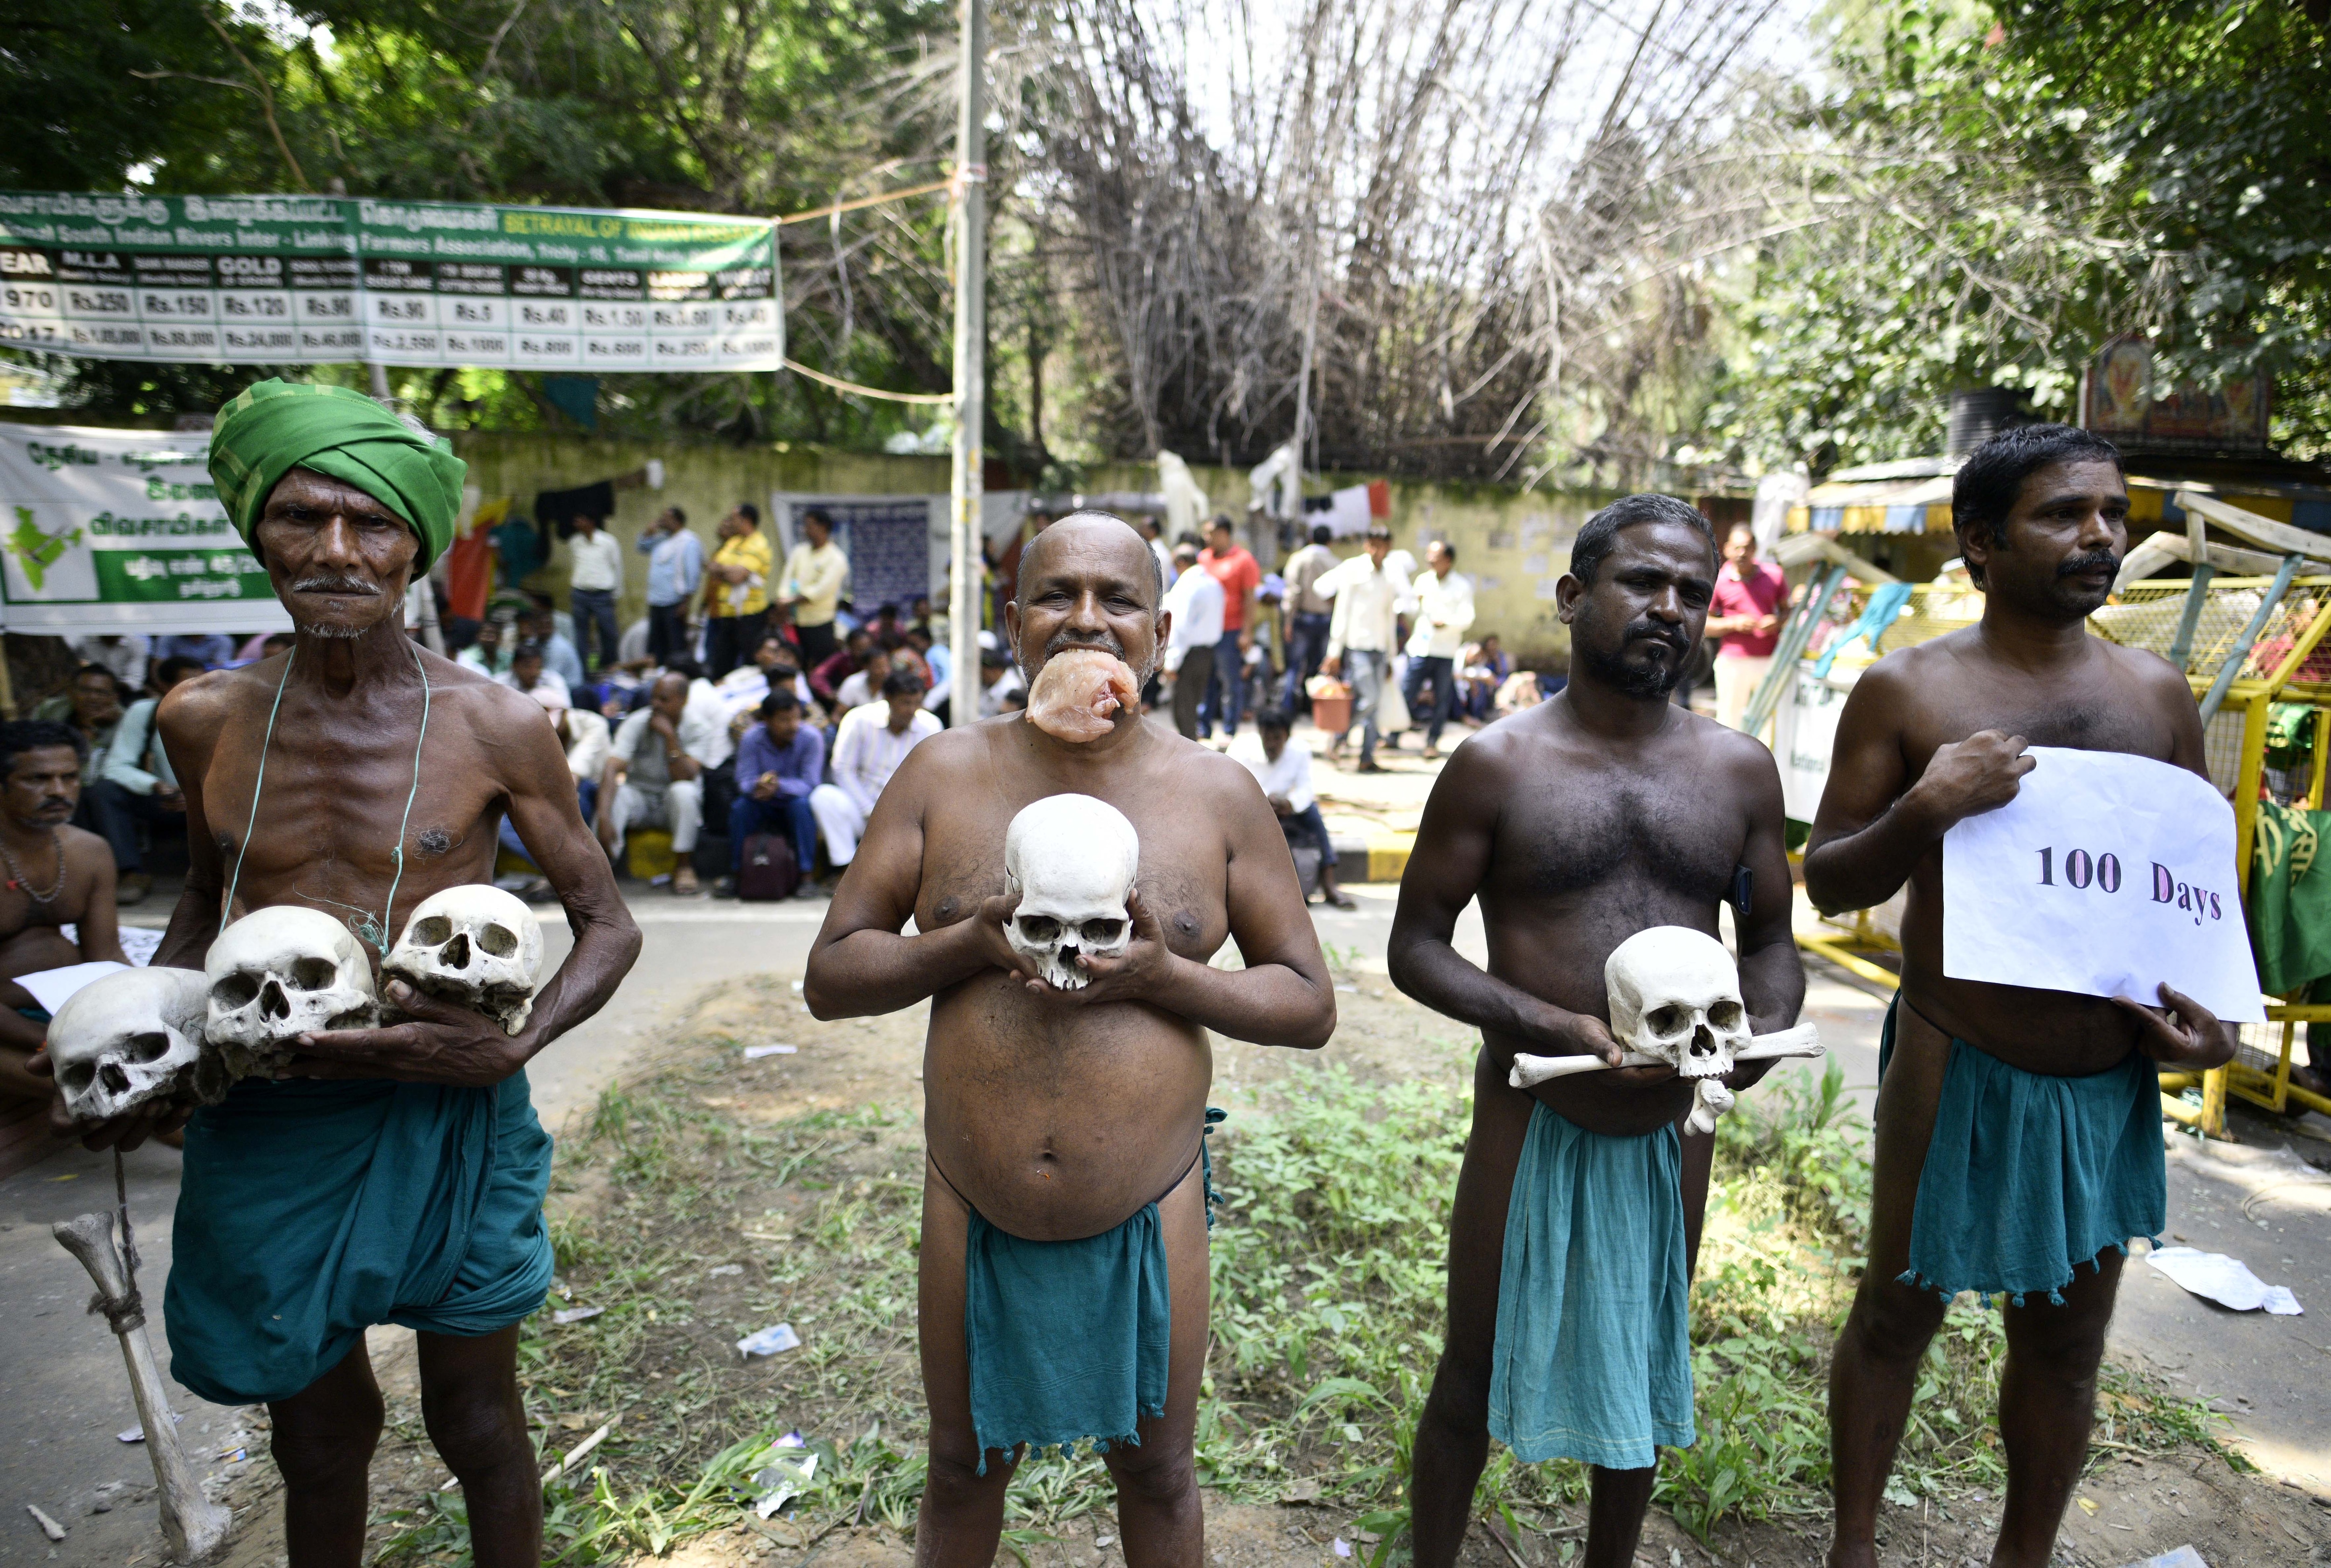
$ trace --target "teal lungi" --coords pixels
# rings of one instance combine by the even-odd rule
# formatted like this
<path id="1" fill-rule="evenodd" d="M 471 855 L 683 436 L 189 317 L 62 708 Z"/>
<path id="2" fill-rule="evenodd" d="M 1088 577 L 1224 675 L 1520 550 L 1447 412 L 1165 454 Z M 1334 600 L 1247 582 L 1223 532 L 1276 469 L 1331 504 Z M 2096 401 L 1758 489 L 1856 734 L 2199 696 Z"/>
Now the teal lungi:
<path id="1" fill-rule="evenodd" d="M 1952 1297 L 1964 1290 L 2007 1294 L 2018 1307 L 2029 1293 L 2043 1292 L 2055 1306 L 2080 1264 L 2090 1264 L 2108 1246 L 2126 1251 L 2130 1236 L 2156 1237 L 2165 1225 L 2165 1163 L 2155 1064 L 2139 1051 L 2103 1072 L 2074 1077 L 2030 1073 L 1953 1037 L 1935 1123 L 1915 1200 L 1908 1268 L 1898 1280 Z M 1881 1083 L 1894 1047 L 1898 993 L 1881 1032 L 1879 1074 Z"/>
<path id="2" fill-rule="evenodd" d="M 1164 1416 L 1170 1354 L 1171 1305 L 1158 1206 L 1153 1201 L 1119 1226 L 1091 1238 L 1061 1242 L 1025 1240 L 995 1228 L 974 1209 L 969 1214 L 966 1261 L 966 1338 L 973 1425 L 982 1452 L 977 1473 L 985 1474 L 986 1450 L 1076 1443 L 1138 1445 L 1137 1421 Z"/>
<path id="3" fill-rule="evenodd" d="M 1689 1269 L 1680 1187 L 1679 1139 L 1672 1126 L 1632 1138 L 1593 1135 L 1541 1104 L 1534 1107 L 1509 1199 L 1499 1284 L 1489 1430 L 1525 1462 L 1565 1457 L 1613 1470 L 1651 1468 L 1657 1445 L 1688 1447 L 1695 1440 L 1688 1314 Z"/>
<path id="4" fill-rule="evenodd" d="M 165 1311 L 175 1377 L 205 1400 L 232 1405 L 282 1401 L 337 1365 L 371 1324 L 389 1323 L 454 1336 L 483 1336 L 520 1320 L 541 1306 L 553 1269 L 552 1250 L 541 1211 L 551 1166 L 551 1141 L 534 1114 L 524 1071 L 490 1088 L 364 1080 L 243 1079 L 222 1104 L 202 1108 L 188 1124 Z"/>

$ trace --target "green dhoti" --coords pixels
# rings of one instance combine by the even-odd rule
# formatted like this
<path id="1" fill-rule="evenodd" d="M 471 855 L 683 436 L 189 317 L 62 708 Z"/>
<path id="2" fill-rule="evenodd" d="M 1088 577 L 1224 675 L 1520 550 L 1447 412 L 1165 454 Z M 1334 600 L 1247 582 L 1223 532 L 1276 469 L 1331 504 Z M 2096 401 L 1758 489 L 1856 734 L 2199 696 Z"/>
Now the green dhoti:
<path id="1" fill-rule="evenodd" d="M 1689 1325 L 1689 1262 L 1680 1184 L 1680 1145 L 1672 1126 L 1629 1138 L 1589 1133 L 1541 1104 L 1534 1107 L 1509 1197 L 1499 1284 L 1489 1419 L 1489 1432 L 1526 1462 L 1565 1457 L 1614 1470 L 1654 1466 L 1656 1446 L 1689 1447 L 1695 1439 Z"/>
<path id="2" fill-rule="evenodd" d="M 2131 1236 L 2155 1237 L 2165 1226 L 2165 1162 L 2155 1062 L 2138 1051 L 2102 1073 L 2071 1076 L 2028 1073 L 1954 1037 L 1914 1205 L 1908 1269 L 1897 1278 L 1951 1297 L 1963 1290 L 2007 1294 L 2019 1307 L 2028 1293 L 2044 1293 L 2051 1304 L 2062 1305 L 2061 1288 L 2109 1246 L 2125 1251 Z M 1880 1039 L 1881 1084 L 1894 1049 L 1898 993 L 1888 1012 Z"/>
<path id="3" fill-rule="evenodd" d="M 176 1378 L 205 1399 L 231 1405 L 272 1402 L 293 1396 L 337 1364 L 372 1324 L 388 1323 L 454 1336 L 485 1335 L 519 1321 L 540 1307 L 553 1271 L 553 1253 L 542 1213 L 553 1149 L 533 1110 L 523 1071 L 492 1088 L 330 1080 L 243 1080 L 223 1103 L 201 1109 L 188 1126 L 164 1312 Z"/>

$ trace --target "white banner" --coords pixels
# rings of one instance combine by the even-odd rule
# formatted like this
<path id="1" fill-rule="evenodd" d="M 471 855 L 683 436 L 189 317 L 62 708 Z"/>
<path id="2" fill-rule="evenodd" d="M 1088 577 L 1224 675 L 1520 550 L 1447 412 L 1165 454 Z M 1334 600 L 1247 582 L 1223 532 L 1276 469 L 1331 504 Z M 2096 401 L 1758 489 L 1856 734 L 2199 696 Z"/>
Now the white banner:
<path id="1" fill-rule="evenodd" d="M 2034 746 L 2028 753 L 2037 763 L 2008 805 L 1963 821 L 1944 835 L 1944 974 L 1954 978 L 2136 1000 L 2158 1007 L 2158 984 L 2166 982 L 2229 1022 L 2263 1022 L 2264 1010 L 2236 879 L 2236 825 L 2231 807 L 2209 782 L 2177 766 L 2124 754 Z"/>
<path id="2" fill-rule="evenodd" d="M 209 434 L 0 423 L 0 614 L 9 631 L 33 634 L 249 632 L 290 629 L 291 623 L 260 565 L 235 533 L 207 472 Z"/>

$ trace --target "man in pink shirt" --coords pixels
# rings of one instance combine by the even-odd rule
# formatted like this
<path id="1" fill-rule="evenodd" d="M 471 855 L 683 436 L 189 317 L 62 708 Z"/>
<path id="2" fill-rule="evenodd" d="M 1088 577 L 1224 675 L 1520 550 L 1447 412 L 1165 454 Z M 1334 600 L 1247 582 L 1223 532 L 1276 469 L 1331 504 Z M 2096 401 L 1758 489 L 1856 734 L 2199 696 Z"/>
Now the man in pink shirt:
<path id="1" fill-rule="evenodd" d="M 1241 721 L 1245 692 L 1245 654 L 1251 642 L 1257 595 L 1262 575 L 1256 558 L 1234 539 L 1232 520 L 1218 513 L 1210 523 L 1209 546 L 1198 557 L 1200 566 L 1217 580 L 1223 591 L 1223 628 L 1214 659 L 1213 680 L 1219 683 L 1219 690 L 1210 689 L 1198 715 L 1199 737 L 1210 739 L 1214 723 L 1220 721 L 1226 736 L 1235 736 Z"/>
<path id="2" fill-rule="evenodd" d="M 1748 525 L 1736 525 L 1727 537 L 1707 622 L 1707 634 L 1724 638 L 1714 664 L 1718 720 L 1728 727 L 1740 728 L 1751 698 L 1770 669 L 1778 639 L 1781 609 L 1785 605 L 1788 590 L 1780 567 L 1758 560 L 1755 538 Z"/>

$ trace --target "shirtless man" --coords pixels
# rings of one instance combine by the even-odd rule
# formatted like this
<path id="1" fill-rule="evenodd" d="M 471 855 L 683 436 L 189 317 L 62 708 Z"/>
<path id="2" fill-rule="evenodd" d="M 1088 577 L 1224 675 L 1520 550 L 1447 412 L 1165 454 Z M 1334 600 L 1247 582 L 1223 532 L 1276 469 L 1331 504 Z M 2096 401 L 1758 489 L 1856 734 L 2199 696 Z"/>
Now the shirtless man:
<path id="1" fill-rule="evenodd" d="M 1871 908 L 1908 884 L 1902 984 L 1882 1042 L 1869 1261 L 1832 1363 L 1831 1412 L 1836 1520 L 1830 1561 L 1842 1568 L 1874 1564 L 1877 1506 L 1907 1417 L 1919 1360 L 1957 1290 L 2004 1293 L 2008 1351 L 1999 1417 L 2010 1478 L 1993 1564 L 2044 1565 L 2086 1451 L 2098 1366 L 2128 1237 L 2158 1233 L 2165 1221 L 2165 1173 L 2154 1063 L 2210 1068 L 2231 1059 L 2234 1032 L 2190 999 L 2162 985 L 2163 1012 L 2130 1002 L 1954 979 L 1943 974 L 1942 837 L 1950 825 L 2013 799 L 2032 744 L 2134 754 L 2207 774 L 2199 710 L 2184 674 L 2157 656 L 2088 635 L 2085 618 L 2105 602 L 2126 546 L 2127 498 L 2117 451 L 2099 436 L 2045 424 L 2002 432 L 1971 454 L 1954 479 L 1953 520 L 1968 572 L 1987 598 L 1978 624 L 1889 655 L 1863 673 L 1841 713 L 1830 776 L 1803 863 L 1807 893 L 1825 911 Z M 1976 1138 L 1989 1147 L 2066 1148 L 2065 1159 L 1971 1159 Z M 1996 1112 L 2022 1107 L 2021 1121 L 2000 1126 Z M 2052 1233 L 2062 1244 L 2045 1250 L 2029 1239 Z"/>
<path id="2" fill-rule="evenodd" d="M 1570 1457 L 1593 1466 L 1586 1568 L 1631 1563 L 1653 1485 L 1656 1447 L 1694 1441 L 1687 1297 L 1708 1176 L 1712 1139 L 1679 1136 L 1693 1089 L 1663 1066 L 1560 1076 L 1525 1092 L 1508 1084 L 1515 1054 L 1622 1056 L 1606 1023 L 1605 959 L 1621 942 L 1649 927 L 1672 925 L 1717 935 L 1719 906 L 1746 881 L 1748 907 L 1736 909 L 1742 993 L 1758 1033 L 1793 1024 L 1804 982 L 1792 936 L 1782 793 L 1767 749 L 1668 700 L 1699 641 L 1717 565 L 1708 523 L 1683 501 L 1638 494 L 1601 510 L 1580 531 L 1556 604 L 1572 634 L 1572 678 L 1556 698 L 1487 727 L 1454 754 L 1429 797 L 1387 947 L 1392 979 L 1406 994 L 1484 1033 L 1475 1069 L 1475 1109 L 1450 1229 L 1449 1335 L 1414 1442 L 1413 1545 L 1419 1568 L 1447 1568 L 1456 1561 L 1492 1434 L 1526 1461 Z M 1479 897 L 1490 959 L 1485 974 L 1451 946 L 1456 919 Z M 1745 1088 L 1770 1064 L 1753 1064 L 1727 1081 Z"/>
<path id="3" fill-rule="evenodd" d="M 918 1563 L 986 1568 L 997 1550 L 1007 1485 L 1023 1445 L 1105 1439 L 1130 1565 L 1200 1564 L 1204 1530 L 1192 1458 L 1195 1410 L 1208 1335 L 1206 1218 L 1201 1151 L 1212 1066 L 1207 1030 L 1259 1043 L 1317 1049 L 1334 1029 L 1333 989 L 1279 827 L 1251 774 L 1238 763 L 1144 722 L 1136 702 L 1097 740 L 1060 741 L 1014 713 L 934 736 L 911 751 L 884 790 L 810 957 L 804 996 L 820 1018 L 890 1012 L 934 997 L 927 1050 L 927 1170 L 918 1307 L 923 1374 L 931 1413 L 930 1467 L 917 1536 Z M 1003 849 L 1010 821 L 1033 800 L 1069 791 L 1105 799 L 1130 819 L 1142 841 L 1132 944 L 1123 958 L 1086 960 L 1090 984 L 1061 992 L 1031 976 L 1005 940 Z M 1107 649 L 1146 681 L 1167 632 L 1160 572 L 1138 533 L 1114 517 L 1083 512 L 1051 525 L 1024 552 L 1004 630 L 1032 686 L 1062 649 Z M 1226 937 L 1238 943 L 1242 970 L 1207 966 Z"/>
<path id="4" fill-rule="evenodd" d="M 0 1098 L 52 1102 L 54 1084 L 28 1067 L 45 1039 L 45 1024 L 24 1011 L 44 1012 L 14 977 L 90 961 L 128 962 L 119 940 L 113 857 L 104 838 L 69 825 L 79 797 L 83 758 L 79 731 L 58 721 L 31 720 L 0 724 L 0 853 L 5 853 L 5 886 L 0 886 Z M 59 927 L 74 924 L 79 942 L 67 940 Z"/>
<path id="5" fill-rule="evenodd" d="M 303 905 L 344 920 L 376 963 L 418 904 L 442 889 L 491 880 L 499 822 L 506 813 L 566 908 L 576 943 L 514 1039 L 488 1019 L 390 984 L 384 997 L 412 1022 L 307 1036 L 292 1078 L 246 1080 L 189 1123 L 166 1311 L 175 1377 L 205 1398 L 224 1404 L 267 1402 L 286 1494 L 286 1542 L 292 1568 L 358 1563 L 366 1531 L 366 1472 L 384 1415 L 362 1332 L 383 1321 L 415 1327 L 426 1430 L 464 1489 L 475 1555 L 482 1568 L 535 1564 L 542 1540 L 538 1472 L 515 1377 L 518 1323 L 542 1302 L 553 1263 L 540 1213 L 551 1152 L 528 1101 L 526 1062 L 601 1006 L 634 960 L 641 941 L 587 829 L 554 731 L 537 702 L 413 644 L 401 616 L 408 580 L 450 541 L 463 465 L 370 399 L 341 388 L 262 381 L 231 402 L 216 421 L 210 467 L 224 499 L 298 628 L 292 652 L 181 684 L 160 709 L 163 737 L 186 799 L 192 869 L 156 962 L 197 969 L 223 924 L 265 905 Z M 149 1119 L 87 1130 L 90 1145 L 135 1143 Z"/>

